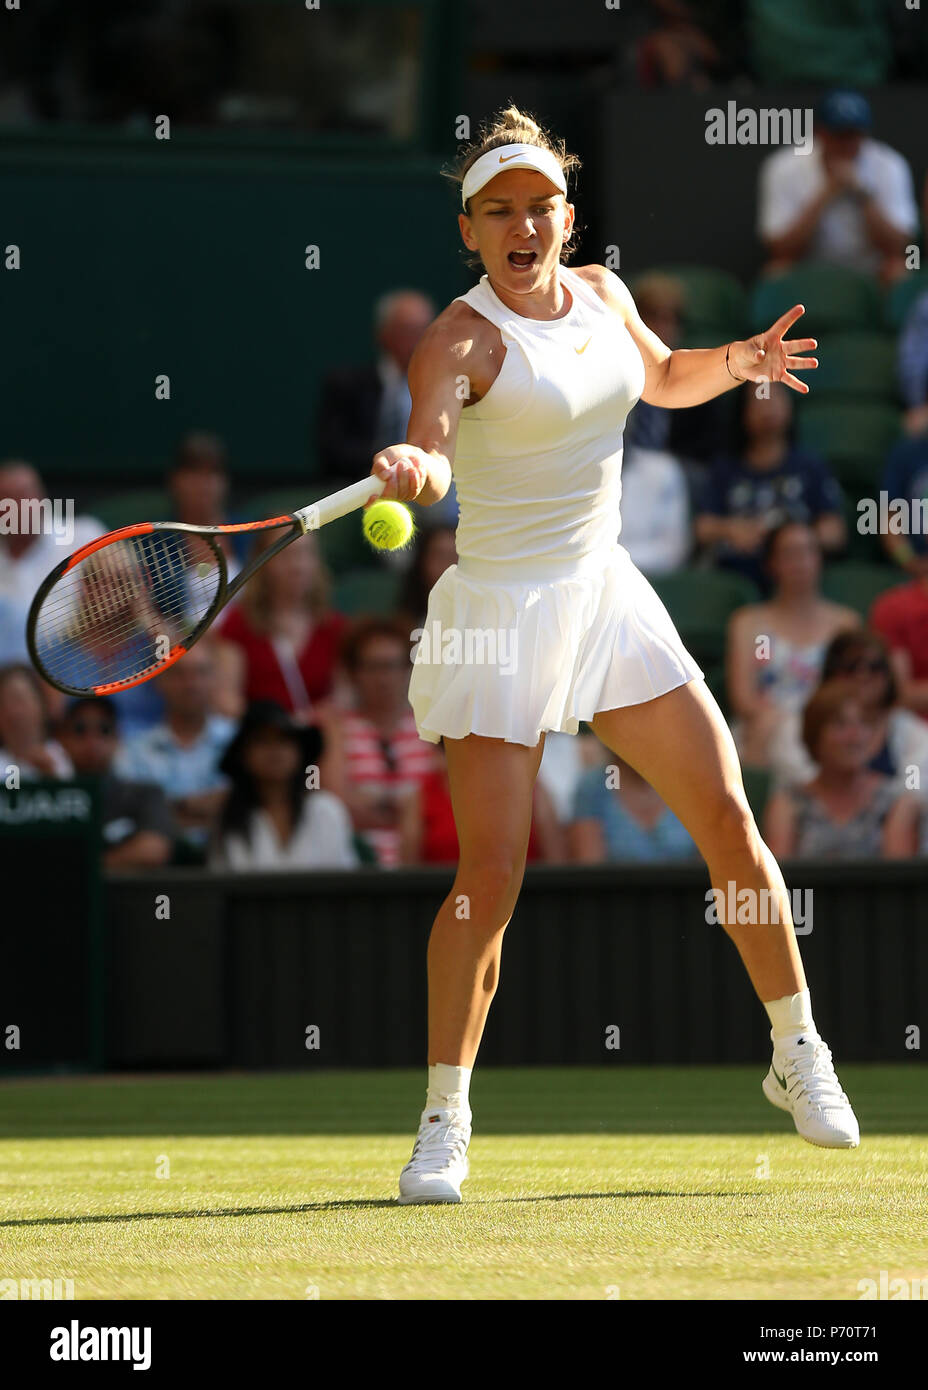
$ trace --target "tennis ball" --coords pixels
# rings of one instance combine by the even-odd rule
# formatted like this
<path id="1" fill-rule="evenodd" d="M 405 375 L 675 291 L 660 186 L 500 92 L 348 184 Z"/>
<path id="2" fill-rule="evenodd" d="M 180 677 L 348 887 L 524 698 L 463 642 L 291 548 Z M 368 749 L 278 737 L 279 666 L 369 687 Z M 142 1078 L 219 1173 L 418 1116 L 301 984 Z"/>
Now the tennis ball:
<path id="1" fill-rule="evenodd" d="M 412 537 L 415 529 L 412 515 L 408 508 L 396 501 L 382 500 L 373 503 L 365 512 L 363 522 L 363 531 L 366 538 L 375 548 L 393 550 L 402 548 L 408 544 Z"/>

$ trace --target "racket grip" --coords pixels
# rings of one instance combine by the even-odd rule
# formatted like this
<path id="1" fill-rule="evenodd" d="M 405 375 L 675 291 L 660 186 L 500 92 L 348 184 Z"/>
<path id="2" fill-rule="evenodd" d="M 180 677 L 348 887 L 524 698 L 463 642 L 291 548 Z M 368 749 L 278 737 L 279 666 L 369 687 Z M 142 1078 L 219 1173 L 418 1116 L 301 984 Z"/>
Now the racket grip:
<path id="1" fill-rule="evenodd" d="M 304 531 L 313 531 L 326 524 L 359 509 L 368 501 L 381 495 L 385 487 L 384 480 L 372 475 L 296 511 L 294 515 L 301 523 Z"/>

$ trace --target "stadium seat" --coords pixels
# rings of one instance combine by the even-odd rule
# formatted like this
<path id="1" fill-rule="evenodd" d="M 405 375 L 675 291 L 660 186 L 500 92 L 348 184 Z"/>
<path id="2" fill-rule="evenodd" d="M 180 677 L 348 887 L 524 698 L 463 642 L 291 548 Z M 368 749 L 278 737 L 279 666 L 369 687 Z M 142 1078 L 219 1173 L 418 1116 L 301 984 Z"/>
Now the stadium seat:
<path id="1" fill-rule="evenodd" d="M 724 661 L 717 661 L 713 663 L 706 663 L 703 668 L 707 686 L 715 698 L 726 718 L 730 718 L 731 713 L 728 702 L 726 670 Z"/>
<path id="2" fill-rule="evenodd" d="M 361 513 L 359 512 L 330 523 L 319 530 L 318 539 L 321 552 L 328 568 L 336 576 L 360 567 L 371 558 L 371 552 L 364 539 L 361 527 Z M 237 508 L 236 519 L 246 521 L 288 513 L 341 489 L 347 485 L 344 479 L 313 479 L 300 486 L 290 486 L 269 491 L 250 498 L 244 506 Z"/>
<path id="3" fill-rule="evenodd" d="M 859 453 L 847 455 L 834 455 L 829 460 L 830 470 L 847 496 L 853 499 L 855 511 L 854 523 L 855 529 L 857 524 L 857 504 L 861 498 L 878 498 L 882 468 L 879 458 L 865 450 Z"/>
<path id="4" fill-rule="evenodd" d="M 752 331 L 757 332 L 770 327 L 780 315 L 797 303 L 802 303 L 807 311 L 794 330 L 798 334 L 820 338 L 830 331 L 873 331 L 883 324 L 879 289 L 875 281 L 867 275 L 847 268 L 809 262 L 779 277 L 759 279 L 752 292 L 750 320 Z"/>
<path id="5" fill-rule="evenodd" d="M 395 611 L 402 577 L 399 573 L 382 567 L 351 571 L 337 578 L 334 586 L 333 605 L 336 610 L 351 617 L 363 614 L 390 615 Z"/>
<path id="6" fill-rule="evenodd" d="M 87 512 L 101 522 L 108 531 L 139 522 L 174 520 L 172 504 L 168 493 L 162 488 L 137 488 L 121 492 L 111 493 L 88 505 Z"/>
<path id="7" fill-rule="evenodd" d="M 696 266 L 652 267 L 648 273 L 661 273 L 681 282 L 685 289 L 684 334 L 687 344 L 698 336 L 702 340 L 699 345 L 716 345 L 745 335 L 748 323 L 746 294 L 740 282 L 730 273 L 712 268 Z"/>
<path id="8" fill-rule="evenodd" d="M 887 452 L 898 436 L 900 421 L 898 410 L 881 403 L 821 401 L 809 400 L 801 403 L 797 412 L 799 442 L 823 454 L 838 474 L 843 467 L 844 476 L 839 476 L 839 482 L 851 482 L 852 476 L 862 479 L 867 487 L 877 488 L 883 471 Z"/>
<path id="9" fill-rule="evenodd" d="M 847 532 L 847 541 L 846 554 L 849 562 L 857 563 L 868 566 L 877 566 L 886 558 L 879 535 L 861 533 L 858 529 L 859 516 L 857 490 L 852 496 L 845 482 L 844 489 L 845 494 L 844 515 Z M 856 473 L 851 481 L 857 482 Z"/>
<path id="10" fill-rule="evenodd" d="M 822 582 L 822 593 L 830 600 L 853 608 L 866 620 L 872 603 L 882 592 L 904 581 L 904 576 L 888 564 L 883 565 L 848 562 L 831 564 L 825 567 Z"/>
<path id="11" fill-rule="evenodd" d="M 893 404 L 898 398 L 897 373 L 897 350 L 895 342 L 882 333 L 857 331 L 824 336 L 817 352 L 819 367 L 812 372 L 797 374 L 809 384 L 814 399 L 842 397 L 865 401 L 869 399 Z"/>
<path id="12" fill-rule="evenodd" d="M 684 569 L 669 574 L 652 576 L 650 582 L 667 608 L 687 647 L 706 672 L 724 660 L 726 628 L 729 617 L 740 606 L 759 601 L 757 587 L 746 577 L 722 570 L 708 569 Z"/>
<path id="13" fill-rule="evenodd" d="M 327 488 L 317 481 L 301 485 L 291 485 L 274 489 L 251 496 L 235 509 L 235 519 L 241 521 L 256 520 L 291 512 L 315 500 L 335 488 Z"/>
<path id="14" fill-rule="evenodd" d="M 756 821 L 760 825 L 766 805 L 772 789 L 773 778 L 770 771 L 764 768 L 742 767 L 742 774 L 746 796 Z"/>
<path id="15" fill-rule="evenodd" d="M 913 302 L 922 294 L 928 293 L 928 271 L 908 273 L 898 280 L 886 291 L 883 305 L 885 326 L 894 332 L 900 331 Z"/>

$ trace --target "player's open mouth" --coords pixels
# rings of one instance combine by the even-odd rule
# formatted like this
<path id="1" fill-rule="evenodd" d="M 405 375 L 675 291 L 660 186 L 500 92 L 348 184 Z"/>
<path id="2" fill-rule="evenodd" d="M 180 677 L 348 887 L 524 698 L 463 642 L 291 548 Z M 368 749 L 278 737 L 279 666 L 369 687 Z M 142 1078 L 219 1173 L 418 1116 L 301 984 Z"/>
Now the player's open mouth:
<path id="1" fill-rule="evenodd" d="M 510 252 L 507 259 L 514 268 L 521 269 L 527 269 L 534 263 L 537 258 L 537 253 L 534 251 L 523 251 L 519 252 Z"/>

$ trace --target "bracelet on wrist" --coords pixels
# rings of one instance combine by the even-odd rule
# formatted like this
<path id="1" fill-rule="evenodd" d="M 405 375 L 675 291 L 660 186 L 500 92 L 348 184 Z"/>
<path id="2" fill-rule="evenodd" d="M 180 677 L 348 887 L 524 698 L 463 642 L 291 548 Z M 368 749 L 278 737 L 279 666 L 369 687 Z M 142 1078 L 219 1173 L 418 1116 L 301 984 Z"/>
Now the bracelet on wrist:
<path id="1" fill-rule="evenodd" d="M 739 377 L 735 374 L 733 372 L 730 366 L 729 359 L 730 349 L 733 344 L 731 342 L 728 346 L 726 353 L 726 366 L 732 378 L 739 382 L 743 382 L 747 379 Z"/>

